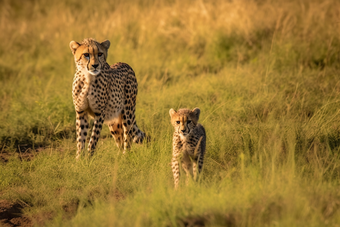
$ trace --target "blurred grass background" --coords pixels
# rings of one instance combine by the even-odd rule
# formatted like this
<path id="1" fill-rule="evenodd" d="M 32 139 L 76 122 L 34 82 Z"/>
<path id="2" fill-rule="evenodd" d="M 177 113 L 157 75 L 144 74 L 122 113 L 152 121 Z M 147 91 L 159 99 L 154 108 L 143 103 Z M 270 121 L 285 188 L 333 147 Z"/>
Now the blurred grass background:
<path id="1" fill-rule="evenodd" d="M 24 213 L 35 225 L 65 226 L 183 226 L 198 223 L 213 226 L 340 226 L 340 192 L 339 188 L 340 166 L 339 153 L 340 143 L 339 80 L 340 20 L 340 2 L 333 0 L 295 0 L 183 1 L 132 0 L 124 1 L 80 1 L 3 0 L 0 9 L 0 121 L 0 146 L 4 161 L 0 165 L 0 198 L 19 202 L 24 208 Z M 108 59 L 110 64 L 120 61 L 128 63 L 135 70 L 139 86 L 137 105 L 137 123 L 152 139 L 150 143 L 142 146 L 134 146 L 128 155 L 121 157 L 106 127 L 103 131 L 95 157 L 75 163 L 75 115 L 70 92 L 75 69 L 73 57 L 68 45 L 71 40 L 79 41 L 88 37 L 111 41 Z M 170 166 L 172 131 L 168 109 L 183 108 L 201 108 L 201 122 L 207 130 L 207 155 L 202 178 L 198 184 L 183 185 L 179 191 L 174 191 Z M 26 160 L 24 151 L 31 153 L 30 159 Z"/>

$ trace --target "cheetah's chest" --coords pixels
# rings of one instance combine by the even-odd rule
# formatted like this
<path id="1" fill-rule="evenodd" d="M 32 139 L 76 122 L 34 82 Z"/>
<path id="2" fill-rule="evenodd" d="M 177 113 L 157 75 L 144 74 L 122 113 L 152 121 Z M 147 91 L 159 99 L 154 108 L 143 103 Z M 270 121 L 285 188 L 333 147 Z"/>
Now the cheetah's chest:
<path id="1" fill-rule="evenodd" d="M 93 112 L 101 112 L 105 106 L 106 91 L 102 88 L 100 88 L 93 84 L 91 84 L 89 88 L 87 97 L 86 98 L 88 99 L 89 107 Z"/>
<path id="2" fill-rule="evenodd" d="M 99 78 L 93 81 L 92 82 L 89 88 L 88 94 L 87 98 L 89 103 L 89 108 L 94 112 L 100 112 L 105 114 L 105 121 L 109 121 L 118 117 L 123 107 L 123 98 L 124 98 L 122 85 L 109 76 L 107 75 L 103 80 L 103 78 Z"/>

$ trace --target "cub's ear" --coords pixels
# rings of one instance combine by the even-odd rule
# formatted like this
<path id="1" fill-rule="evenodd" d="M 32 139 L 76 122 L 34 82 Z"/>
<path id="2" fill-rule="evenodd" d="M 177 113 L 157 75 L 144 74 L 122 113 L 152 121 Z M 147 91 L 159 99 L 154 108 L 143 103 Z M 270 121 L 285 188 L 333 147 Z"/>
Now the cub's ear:
<path id="1" fill-rule="evenodd" d="M 110 41 L 108 40 L 106 40 L 102 42 L 101 44 L 107 51 L 109 49 L 110 45 Z"/>
<path id="2" fill-rule="evenodd" d="M 196 109 L 195 107 L 192 111 L 196 116 L 198 121 L 200 113 L 200 109 L 196 107 Z"/>
<path id="3" fill-rule="evenodd" d="M 77 49 L 80 45 L 78 42 L 72 41 L 71 41 L 69 45 L 69 46 L 71 50 L 73 55 L 74 55 Z"/>
<path id="4" fill-rule="evenodd" d="M 171 118 L 176 112 L 174 109 L 170 109 L 169 112 Z"/>

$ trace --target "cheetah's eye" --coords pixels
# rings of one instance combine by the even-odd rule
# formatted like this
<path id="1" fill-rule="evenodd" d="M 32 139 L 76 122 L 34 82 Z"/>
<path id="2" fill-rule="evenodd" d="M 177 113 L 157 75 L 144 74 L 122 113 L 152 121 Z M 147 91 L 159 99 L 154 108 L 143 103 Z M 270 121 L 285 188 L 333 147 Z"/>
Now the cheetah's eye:
<path id="1" fill-rule="evenodd" d="M 191 120 L 189 120 L 188 119 L 187 124 L 190 124 L 191 122 Z"/>
<path id="2" fill-rule="evenodd" d="M 90 54 L 89 56 L 89 53 L 84 53 L 83 55 L 87 58 L 89 58 Z"/>
<path id="3" fill-rule="evenodd" d="M 100 58 L 103 54 L 104 53 L 98 53 L 98 55 Z"/>
<path id="4" fill-rule="evenodd" d="M 180 121 L 176 121 L 177 124 L 180 124 Z"/>

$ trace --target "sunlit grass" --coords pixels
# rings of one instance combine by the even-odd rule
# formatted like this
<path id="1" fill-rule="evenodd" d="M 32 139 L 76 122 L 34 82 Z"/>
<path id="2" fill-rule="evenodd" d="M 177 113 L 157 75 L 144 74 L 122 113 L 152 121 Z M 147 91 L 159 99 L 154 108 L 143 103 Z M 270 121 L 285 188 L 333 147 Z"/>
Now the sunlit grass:
<path id="1" fill-rule="evenodd" d="M 8 161 L 0 164 L 0 198 L 20 203 L 24 207 L 24 213 L 38 225 L 63 226 L 179 226 L 196 222 L 211 226 L 338 226 L 340 197 L 339 188 L 340 166 L 339 156 L 340 140 L 339 84 L 340 6 L 338 1 L 251 1 L 102 1 L 99 6 L 97 1 L 8 1 L 3 1 L 0 11 L 0 106 L 0 149 Z M 106 127 L 103 131 L 95 156 L 89 160 L 85 154 L 79 162 L 75 162 L 75 116 L 71 93 L 72 81 L 75 68 L 72 55 L 68 45 L 71 40 L 81 41 L 85 37 L 92 37 L 100 41 L 107 39 L 111 41 L 108 60 L 110 64 L 120 61 L 130 64 L 135 71 L 139 85 L 136 116 L 138 125 L 151 137 L 149 144 L 135 145 L 127 155 L 120 154 Z M 174 190 L 170 164 L 171 157 L 172 129 L 168 112 L 170 108 L 195 108 L 201 108 L 200 122 L 207 130 L 207 153 L 203 172 L 199 183 L 182 184 L 178 191 Z M 24 152 L 27 149 L 32 154 L 28 162 Z"/>

